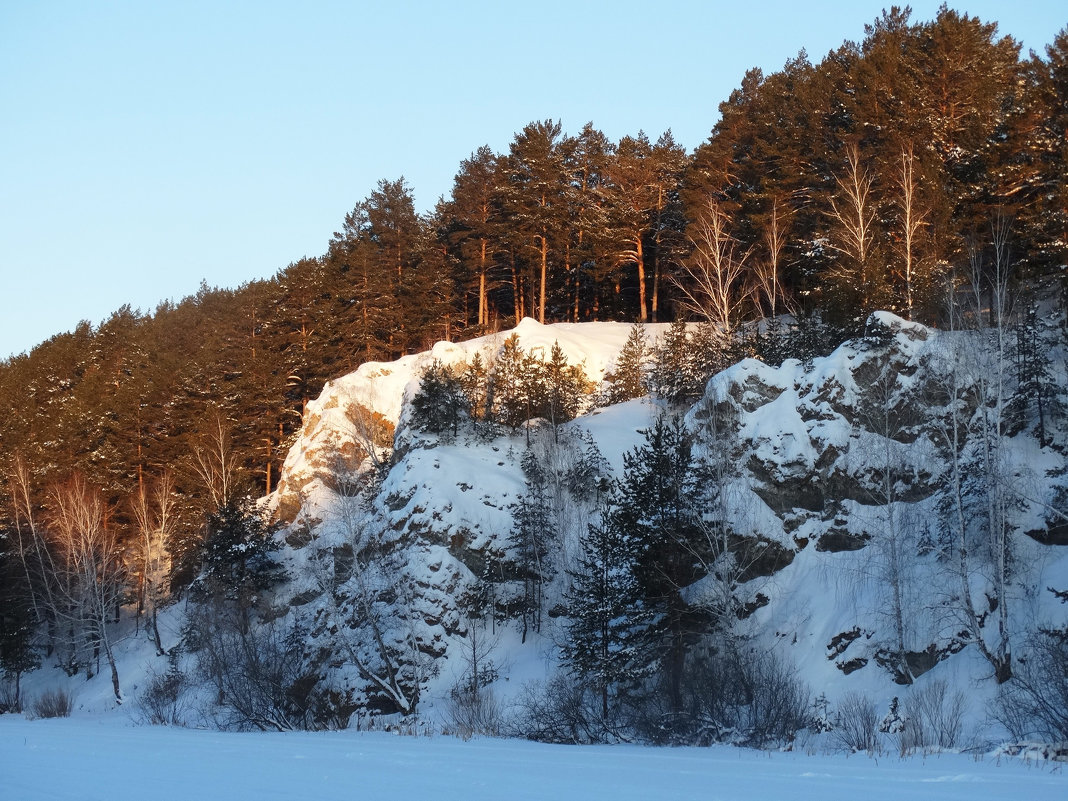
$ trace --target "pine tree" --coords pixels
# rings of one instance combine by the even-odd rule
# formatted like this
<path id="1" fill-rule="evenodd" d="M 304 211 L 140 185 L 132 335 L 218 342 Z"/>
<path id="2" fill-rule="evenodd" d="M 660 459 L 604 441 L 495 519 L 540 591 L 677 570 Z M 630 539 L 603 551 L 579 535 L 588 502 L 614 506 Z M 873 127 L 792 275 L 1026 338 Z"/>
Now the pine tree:
<path id="1" fill-rule="evenodd" d="M 485 144 L 462 162 L 454 180 L 452 195 L 443 212 L 449 244 L 455 249 L 460 266 L 461 279 L 467 292 L 477 296 L 477 325 L 481 330 L 489 326 L 491 313 L 490 298 L 498 279 L 494 275 L 501 231 L 499 157 Z"/>
<path id="2" fill-rule="evenodd" d="M 566 258 L 568 216 L 571 212 L 574 189 L 567 167 L 568 140 L 562 137 L 562 129 L 559 121 L 546 120 L 529 123 L 514 139 L 505 166 L 508 175 L 503 200 L 519 257 L 532 268 L 533 275 L 526 288 L 530 313 L 540 322 L 546 323 L 549 310 L 548 297 L 554 293 L 562 278 L 561 274 Z M 524 290 L 517 283 L 515 288 L 517 296 Z"/>
<path id="3" fill-rule="evenodd" d="M 480 352 L 476 351 L 472 357 L 470 362 L 465 365 L 459 377 L 460 385 L 466 400 L 466 404 L 471 418 L 476 424 L 476 431 L 478 422 L 485 420 L 489 411 L 487 407 L 489 384 L 489 374 Z"/>
<path id="4" fill-rule="evenodd" d="M 0 672 L 14 683 L 14 693 L 11 699 L 12 708 L 5 709 L 0 705 L 0 712 L 21 712 L 20 681 L 22 675 L 40 666 L 40 657 L 34 645 L 34 636 L 39 622 L 34 613 L 31 590 L 27 583 L 27 572 L 21 561 L 17 546 L 12 547 L 17 536 L 0 530 Z"/>

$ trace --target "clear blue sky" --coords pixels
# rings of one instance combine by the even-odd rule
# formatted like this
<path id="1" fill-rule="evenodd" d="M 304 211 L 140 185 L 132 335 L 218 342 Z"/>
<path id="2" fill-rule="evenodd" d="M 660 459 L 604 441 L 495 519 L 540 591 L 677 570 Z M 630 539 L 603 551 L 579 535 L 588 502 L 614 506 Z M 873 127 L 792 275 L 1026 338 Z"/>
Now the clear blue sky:
<path id="1" fill-rule="evenodd" d="M 96 325 L 124 303 L 151 312 L 160 300 L 194 294 L 202 280 L 217 287 L 270 276 L 299 257 L 320 255 L 345 215 L 383 179 L 407 178 L 423 211 L 449 191 L 458 163 L 483 143 L 504 152 L 516 131 L 534 119 L 559 118 L 572 134 L 589 120 L 613 139 L 644 129 L 653 139 L 669 127 L 688 150 L 705 141 L 718 116 L 717 108 L 751 66 L 773 72 L 804 47 L 814 61 L 846 39 L 858 40 L 887 2 L 634 2 L 630 0 L 507 2 L 285 2 L 61 2 L 57 0 L 0 0 L 0 358 L 25 350 L 85 319 Z M 967 1 L 952 6 L 1000 25 L 1000 31 L 1041 52 L 1068 18 L 1062 2 Z M 934 17 L 938 2 L 914 2 L 914 20 Z"/>

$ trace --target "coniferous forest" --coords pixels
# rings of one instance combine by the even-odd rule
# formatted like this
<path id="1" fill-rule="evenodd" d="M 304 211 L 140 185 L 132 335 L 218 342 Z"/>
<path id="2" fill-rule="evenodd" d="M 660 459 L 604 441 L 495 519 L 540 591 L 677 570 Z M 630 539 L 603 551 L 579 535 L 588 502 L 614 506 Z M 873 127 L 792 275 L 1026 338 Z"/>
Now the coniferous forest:
<path id="1" fill-rule="evenodd" d="M 301 427 L 305 409 L 329 380 L 379 361 L 510 328 L 527 316 L 541 322 L 701 322 L 739 337 L 702 378 L 744 354 L 771 361 L 824 354 L 858 334 L 873 311 L 884 310 L 932 327 L 945 326 L 946 301 L 966 277 L 1009 264 L 1023 310 L 1034 287 L 1063 294 L 1068 250 L 1068 28 L 1060 30 L 1044 53 L 1026 53 L 994 24 L 943 7 L 935 20 L 919 21 L 895 7 L 866 27 L 863 37 L 814 60 L 803 51 L 772 75 L 753 69 L 724 103 L 708 139 L 691 154 L 667 132 L 652 138 L 641 130 L 612 142 L 591 122 L 571 133 L 552 119 L 531 121 L 501 154 L 477 143 L 457 168 L 453 190 L 429 213 L 419 214 L 404 178 L 385 178 L 340 219 L 323 255 L 287 265 L 273 276 L 232 289 L 202 285 L 196 294 L 148 312 L 123 307 L 97 326 L 85 323 L 0 364 L 0 655 L 5 669 L 17 675 L 41 660 L 28 646 L 40 619 L 33 576 L 19 557 L 30 539 L 79 526 L 79 513 L 99 521 L 101 541 L 91 547 L 112 555 L 92 568 L 126 577 L 94 609 L 96 648 L 107 648 L 107 623 L 125 603 L 147 614 L 186 591 L 199 575 L 201 591 L 256 593 L 252 572 L 216 573 L 203 533 L 232 531 L 269 549 L 267 530 L 249 532 L 248 501 L 276 490 L 283 460 Z M 747 322 L 781 320 L 778 339 L 751 337 Z"/>

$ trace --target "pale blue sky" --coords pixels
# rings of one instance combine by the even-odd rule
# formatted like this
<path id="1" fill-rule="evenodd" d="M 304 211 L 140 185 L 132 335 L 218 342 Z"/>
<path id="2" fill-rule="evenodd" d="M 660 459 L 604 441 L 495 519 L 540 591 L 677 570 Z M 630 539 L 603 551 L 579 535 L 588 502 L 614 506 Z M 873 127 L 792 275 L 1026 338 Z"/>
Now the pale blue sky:
<path id="1" fill-rule="evenodd" d="M 449 192 L 458 163 L 483 143 L 504 152 L 516 131 L 534 119 L 559 118 L 571 134 L 590 120 L 613 139 L 644 129 L 653 139 L 669 127 L 688 150 L 705 141 L 718 116 L 717 107 L 753 65 L 772 72 L 805 47 L 814 61 L 846 39 L 862 39 L 864 25 L 879 15 L 884 2 L 582 2 L 338 2 L 62 2 L 47 0 L 0 0 L 0 298 L 0 358 L 25 350 L 85 318 L 95 325 L 125 303 L 151 312 L 159 301 L 195 293 L 202 279 L 216 287 L 269 276 L 301 256 L 321 254 L 345 215 L 384 178 L 406 177 L 422 210 Z M 967 1 L 952 6 L 1000 24 L 1000 30 L 1039 52 L 1068 21 L 1061 2 Z M 914 2 L 914 19 L 933 18 L 939 2 Z"/>

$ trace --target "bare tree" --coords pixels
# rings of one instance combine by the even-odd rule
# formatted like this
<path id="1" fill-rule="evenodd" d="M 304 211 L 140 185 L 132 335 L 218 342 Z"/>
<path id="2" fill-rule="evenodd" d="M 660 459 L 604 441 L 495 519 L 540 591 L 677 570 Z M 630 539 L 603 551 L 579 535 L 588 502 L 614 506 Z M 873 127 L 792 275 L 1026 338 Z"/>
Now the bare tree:
<path id="1" fill-rule="evenodd" d="M 174 481 L 170 472 L 164 472 L 156 481 L 149 492 L 142 483 L 132 501 L 132 514 L 138 531 L 134 552 L 137 581 L 138 615 L 144 614 L 147 618 L 146 627 L 160 656 L 165 653 L 158 628 L 158 610 L 167 598 L 166 579 L 170 566 L 166 545 L 176 523 L 175 515 Z"/>
<path id="2" fill-rule="evenodd" d="M 755 297 L 755 303 L 761 311 L 766 311 L 768 317 L 775 319 L 780 311 L 780 303 L 785 307 L 787 298 L 781 280 L 781 264 L 786 242 L 785 215 L 778 200 L 772 200 L 772 208 L 764 229 L 763 236 L 765 253 L 764 258 L 756 261 L 752 274 L 752 286 L 751 291 Z"/>
<path id="3" fill-rule="evenodd" d="M 972 247 L 968 292 L 964 297 L 964 315 L 956 298 L 949 305 L 950 330 L 965 329 L 953 338 L 945 372 L 949 412 L 942 438 L 949 451 L 950 469 L 949 504 L 953 534 L 959 597 L 956 608 L 965 627 L 982 656 L 990 663 L 999 684 L 1012 678 L 1009 606 L 1012 510 L 1022 497 L 1007 468 L 1004 444 L 1006 436 L 1008 386 L 1011 371 L 1009 326 L 1011 311 L 1009 280 L 1011 264 L 1008 246 L 1009 221 L 999 214 L 993 224 L 993 257 L 987 266 L 978 247 Z M 973 577 L 981 577 L 985 596 L 981 601 L 974 596 Z M 983 326 L 983 317 L 988 317 L 990 325 Z"/>
<path id="4" fill-rule="evenodd" d="M 730 233 L 731 220 L 717 200 L 711 196 L 688 233 L 694 250 L 683 264 L 680 273 L 674 280 L 680 294 L 678 302 L 685 310 L 713 324 L 723 336 L 729 335 L 742 299 L 738 284 L 750 253 L 740 251 L 739 243 Z"/>
<path id="5" fill-rule="evenodd" d="M 51 596 L 51 585 L 46 579 L 51 573 L 49 552 L 38 528 L 32 496 L 30 471 L 21 454 L 15 454 L 12 464 L 9 484 L 19 559 L 28 585 L 31 589 L 31 603 L 37 623 L 44 622 L 46 618 L 45 611 L 54 608 Z M 54 619 L 49 619 L 50 635 L 54 629 Z M 38 593 L 43 594 L 43 598 L 38 601 Z"/>
<path id="6" fill-rule="evenodd" d="M 830 218 L 838 229 L 838 236 L 831 239 L 829 246 L 852 262 L 846 271 L 839 271 L 838 278 L 843 281 L 856 282 L 864 300 L 867 301 L 867 290 L 869 279 L 868 265 L 873 245 L 876 209 L 872 197 L 873 180 L 861 161 L 859 147 L 854 144 L 846 148 L 846 168 L 844 174 L 836 177 L 837 193 L 831 196 Z"/>
<path id="7" fill-rule="evenodd" d="M 921 208 L 917 197 L 918 185 L 915 174 L 913 149 L 911 143 L 901 153 L 900 170 L 897 174 L 898 204 L 900 216 L 900 241 L 899 248 L 905 291 L 906 315 L 909 320 L 913 320 L 918 261 L 916 251 L 920 235 L 926 224 L 927 211 Z"/>
<path id="8" fill-rule="evenodd" d="M 870 546 L 875 557 L 864 561 L 872 572 L 871 577 L 884 592 L 876 610 L 889 619 L 892 640 L 882 646 L 889 654 L 888 666 L 899 683 L 911 684 L 915 678 L 907 657 L 914 639 L 913 624 L 916 610 L 914 604 L 914 555 L 917 549 L 914 522 L 902 509 L 902 486 L 909 486 L 913 482 L 912 465 L 925 463 L 915 450 L 927 440 L 918 440 L 910 449 L 902 441 L 911 422 L 909 411 L 917 405 L 900 379 L 902 365 L 893 359 L 893 350 L 888 350 L 886 354 L 873 356 L 879 372 L 868 384 L 857 410 L 857 428 L 853 433 L 858 446 L 849 448 L 847 458 L 857 457 L 854 465 L 866 502 L 862 508 L 870 510 L 873 536 Z"/>
<path id="9" fill-rule="evenodd" d="M 364 681 L 403 714 L 415 713 L 423 683 L 433 675 L 434 665 L 421 639 L 420 618 L 416 608 L 416 590 L 401 561 L 401 556 L 386 540 L 386 532 L 374 526 L 365 509 L 360 493 L 350 494 L 335 493 L 334 516 L 338 524 L 341 543 L 333 547 L 321 548 L 309 563 L 320 594 L 323 615 L 335 632 L 336 646 L 350 658 Z M 343 474 L 336 479 L 343 486 L 354 486 Z M 352 469 L 340 464 L 340 470 Z"/>
<path id="10" fill-rule="evenodd" d="M 239 492 L 240 474 L 241 469 L 239 456 L 232 446 L 230 430 L 222 414 L 216 411 L 202 435 L 194 444 L 191 451 L 192 467 L 195 474 L 209 498 L 213 509 L 219 509 L 234 500 Z"/>
<path id="11" fill-rule="evenodd" d="M 110 668 L 113 689 L 117 702 L 122 702 L 119 679 L 109 626 L 116 617 L 126 589 L 125 572 L 109 509 L 99 491 L 89 486 L 81 475 L 76 475 L 67 482 L 53 488 L 50 497 L 51 510 L 47 535 L 53 554 L 53 615 L 70 633 L 75 645 L 91 647 L 96 658 L 102 650 Z"/>

